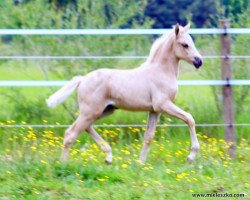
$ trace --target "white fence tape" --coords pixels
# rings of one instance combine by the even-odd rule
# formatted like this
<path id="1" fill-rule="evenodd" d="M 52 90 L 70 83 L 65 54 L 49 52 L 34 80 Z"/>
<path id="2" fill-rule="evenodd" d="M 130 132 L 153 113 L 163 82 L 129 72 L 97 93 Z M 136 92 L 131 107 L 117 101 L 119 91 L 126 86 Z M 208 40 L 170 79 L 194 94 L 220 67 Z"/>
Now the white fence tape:
<path id="1" fill-rule="evenodd" d="M 0 35 L 152 35 L 157 34 L 155 35 L 167 33 L 173 29 L 0 29 Z M 231 28 L 227 29 L 207 28 L 197 29 L 193 28 L 195 29 L 190 29 L 189 33 L 192 34 L 224 34 L 225 32 L 229 34 L 250 34 L 250 28 Z"/>
<path id="2" fill-rule="evenodd" d="M 179 86 L 222 86 L 226 85 L 241 86 L 249 86 L 250 84 L 250 80 L 228 80 L 230 81 L 224 80 L 179 80 L 178 83 Z M 68 81 L 23 81 L 5 80 L 7 81 L 0 81 L 0 87 L 40 87 L 57 86 L 61 86 L 65 85 Z"/>

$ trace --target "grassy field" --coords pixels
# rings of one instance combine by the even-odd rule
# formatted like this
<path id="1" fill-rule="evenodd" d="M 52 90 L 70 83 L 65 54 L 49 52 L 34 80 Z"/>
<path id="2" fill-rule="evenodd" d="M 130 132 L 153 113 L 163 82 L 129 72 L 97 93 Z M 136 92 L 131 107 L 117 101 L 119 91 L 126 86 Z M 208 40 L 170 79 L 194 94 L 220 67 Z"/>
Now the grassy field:
<path id="1" fill-rule="evenodd" d="M 108 140 L 113 149 L 114 160 L 111 166 L 104 163 L 105 156 L 93 141 L 86 134 L 82 134 L 72 149 L 67 163 L 62 163 L 58 160 L 61 150 L 62 138 L 56 129 L 36 130 L 29 128 L 18 129 L 12 128 L 1 131 L 0 148 L 0 199 L 115 199 L 157 199 L 193 199 L 192 194 L 203 193 L 216 193 L 245 194 L 249 198 L 250 185 L 249 176 L 250 147 L 245 139 L 241 138 L 238 145 L 236 158 L 232 160 L 227 155 L 227 145 L 222 138 L 215 138 L 199 133 L 198 137 L 201 144 L 201 151 L 194 163 L 188 164 L 185 160 L 188 154 L 190 144 L 188 135 L 176 134 L 170 134 L 168 128 L 158 128 L 155 140 L 152 145 L 146 164 L 139 163 L 138 156 L 141 148 L 143 128 L 135 128 L 129 127 L 127 131 L 118 128 L 105 130 L 98 128 L 104 138 Z M 13 122 L 8 122 L 9 126 Z"/>

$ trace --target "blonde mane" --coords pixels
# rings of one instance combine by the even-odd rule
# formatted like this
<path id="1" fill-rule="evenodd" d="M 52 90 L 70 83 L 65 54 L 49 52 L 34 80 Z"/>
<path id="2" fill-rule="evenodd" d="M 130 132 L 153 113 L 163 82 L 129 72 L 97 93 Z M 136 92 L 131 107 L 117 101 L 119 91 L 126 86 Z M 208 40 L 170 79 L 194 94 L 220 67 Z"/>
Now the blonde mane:
<path id="1" fill-rule="evenodd" d="M 155 58 L 159 53 L 162 48 L 164 43 L 170 40 L 171 37 L 170 37 L 172 34 L 172 32 L 164 34 L 162 36 L 157 39 L 156 39 L 151 48 L 149 55 L 147 59 L 148 64 L 149 63 L 155 60 Z"/>

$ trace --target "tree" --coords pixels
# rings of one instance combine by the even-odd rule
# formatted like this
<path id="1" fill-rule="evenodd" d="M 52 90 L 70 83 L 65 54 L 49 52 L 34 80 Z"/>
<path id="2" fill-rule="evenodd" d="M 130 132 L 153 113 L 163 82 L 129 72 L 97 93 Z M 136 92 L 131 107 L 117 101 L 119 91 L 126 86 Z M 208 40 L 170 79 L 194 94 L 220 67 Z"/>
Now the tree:
<path id="1" fill-rule="evenodd" d="M 174 24 L 179 23 L 184 25 L 191 20 L 197 27 L 201 27 L 208 24 L 214 24 L 213 15 L 216 15 L 216 7 L 215 0 L 208 0 L 204 1 L 196 0 L 178 0 L 174 1 L 170 0 L 149 0 L 144 12 L 145 16 L 147 16 L 155 20 L 155 21 L 152 27 L 155 28 L 170 28 Z"/>
<path id="2" fill-rule="evenodd" d="M 249 22 L 249 18 L 250 4 L 249 0 L 220 0 L 220 2 L 218 10 L 218 14 L 220 18 L 229 18 L 233 26 L 237 26 L 239 25 L 242 27 L 247 27 L 250 26 L 246 24 L 246 19 L 248 19 L 247 21 Z"/>
<path id="3" fill-rule="evenodd" d="M 216 20 L 217 13 L 216 4 L 215 0 L 208 0 L 204 1 L 196 0 L 197 1 L 193 1 L 193 3 L 188 7 L 188 11 L 187 12 L 191 15 L 191 19 L 197 28 L 206 27 L 212 27 L 216 26 L 217 18 Z"/>

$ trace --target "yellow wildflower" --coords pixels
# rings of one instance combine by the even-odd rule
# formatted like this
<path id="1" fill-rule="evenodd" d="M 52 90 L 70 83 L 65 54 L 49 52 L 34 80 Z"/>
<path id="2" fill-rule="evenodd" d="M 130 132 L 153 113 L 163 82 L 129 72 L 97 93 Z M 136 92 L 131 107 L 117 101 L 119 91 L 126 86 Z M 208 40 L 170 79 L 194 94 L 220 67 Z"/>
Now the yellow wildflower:
<path id="1" fill-rule="evenodd" d="M 125 163 L 120 166 L 123 168 L 128 168 L 128 164 L 125 164 Z"/>

